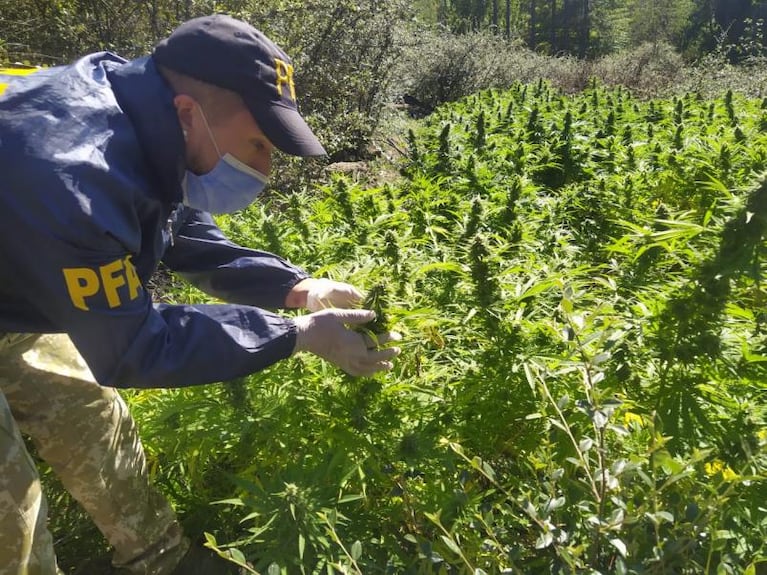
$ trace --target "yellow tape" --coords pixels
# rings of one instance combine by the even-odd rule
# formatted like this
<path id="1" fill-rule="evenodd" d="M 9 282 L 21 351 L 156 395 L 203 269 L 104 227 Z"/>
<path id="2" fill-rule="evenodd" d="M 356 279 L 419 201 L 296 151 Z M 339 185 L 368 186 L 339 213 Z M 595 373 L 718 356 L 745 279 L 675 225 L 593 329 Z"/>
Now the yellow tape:
<path id="1" fill-rule="evenodd" d="M 36 72 L 40 70 L 40 68 L 0 68 L 0 75 L 23 76 L 29 75 Z"/>
<path id="2" fill-rule="evenodd" d="M 5 76 L 25 76 L 30 75 L 40 70 L 42 68 L 0 68 L 0 77 Z M 0 83 L 0 95 L 2 95 L 6 90 L 8 86 L 8 83 Z"/>

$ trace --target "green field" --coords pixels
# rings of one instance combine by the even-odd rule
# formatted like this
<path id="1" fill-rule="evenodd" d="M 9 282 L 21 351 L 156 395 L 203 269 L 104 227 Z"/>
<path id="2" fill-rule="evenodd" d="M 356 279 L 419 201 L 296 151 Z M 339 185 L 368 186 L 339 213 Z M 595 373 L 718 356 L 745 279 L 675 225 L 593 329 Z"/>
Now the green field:
<path id="1" fill-rule="evenodd" d="M 482 93 L 440 108 L 410 131 L 400 177 L 373 189 L 339 177 L 330 184 L 288 196 L 272 195 L 266 204 L 218 221 L 234 240 L 279 253 L 314 274 L 350 282 L 367 289 L 383 283 L 382 307 L 391 326 L 403 334 L 402 353 L 393 372 L 371 379 L 353 379 L 311 355 L 294 358 L 241 381 L 192 389 L 132 392 L 128 398 L 141 428 L 155 482 L 172 498 L 190 532 L 209 531 L 222 549 L 247 558 L 261 573 L 761 573 L 767 558 L 767 517 L 765 399 L 767 388 L 767 291 L 763 283 L 767 197 L 767 103 L 728 93 L 713 101 L 691 94 L 672 100 L 639 101 L 626 91 L 594 86 L 568 97 L 541 83 Z M 168 295 L 178 301 L 202 301 L 202 294 L 176 286 Z"/>

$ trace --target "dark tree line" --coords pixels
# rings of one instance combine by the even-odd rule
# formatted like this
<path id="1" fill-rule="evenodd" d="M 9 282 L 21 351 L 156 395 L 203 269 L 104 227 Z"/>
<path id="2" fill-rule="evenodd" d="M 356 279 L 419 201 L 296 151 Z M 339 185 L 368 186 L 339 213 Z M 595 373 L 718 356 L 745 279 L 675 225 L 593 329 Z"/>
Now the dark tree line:
<path id="1" fill-rule="evenodd" d="M 426 5 L 424 12 L 431 11 L 437 20 L 457 33 L 488 28 L 510 39 L 516 39 L 530 48 L 552 54 L 566 53 L 583 57 L 601 55 L 645 42 L 669 42 L 693 57 L 723 44 L 748 43 L 764 47 L 763 21 L 767 19 L 767 0 L 436 0 Z"/>
<path id="2" fill-rule="evenodd" d="M 767 0 L 418 0 L 411 2 L 398 0 L 398 10 L 407 21 L 406 5 L 419 10 L 421 15 L 458 33 L 488 29 L 501 36 L 547 54 L 569 54 L 582 57 L 599 56 L 647 42 L 669 42 L 692 58 L 724 44 L 746 46 L 730 55 L 736 59 L 765 47 L 764 21 L 767 17 Z M 131 54 L 144 51 L 177 23 L 196 15 L 219 11 L 257 17 L 277 35 L 293 33 L 296 22 L 284 23 L 285 14 L 298 9 L 311 31 L 315 22 L 335 12 L 388 11 L 386 0 L 333 0 L 322 2 L 291 0 L 228 0 L 215 2 L 208 0 L 0 0 L 0 54 L 46 62 L 57 58 L 66 59 L 96 46 Z"/>

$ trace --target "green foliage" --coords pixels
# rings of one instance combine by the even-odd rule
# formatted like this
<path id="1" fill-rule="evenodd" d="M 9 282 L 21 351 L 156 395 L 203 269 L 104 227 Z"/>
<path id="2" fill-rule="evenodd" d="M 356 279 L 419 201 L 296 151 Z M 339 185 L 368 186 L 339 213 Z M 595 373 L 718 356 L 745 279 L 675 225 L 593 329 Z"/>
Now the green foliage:
<path id="1" fill-rule="evenodd" d="M 397 75 L 400 79 L 399 91 L 416 96 L 422 102 L 431 106 L 460 99 L 483 89 L 508 86 L 516 81 L 533 82 L 540 78 L 552 80 L 568 91 L 581 89 L 586 83 L 590 74 L 590 64 L 567 57 L 547 57 L 525 48 L 518 43 L 505 41 L 498 36 L 486 31 L 457 34 L 448 33 L 443 30 L 417 29 L 412 32 L 404 51 L 403 58 L 397 67 Z"/>
<path id="2" fill-rule="evenodd" d="M 692 91 L 713 98 L 729 89 L 756 97 L 761 96 L 767 75 L 764 59 L 752 59 L 748 65 L 736 66 L 729 63 L 725 55 L 714 53 L 693 64 L 688 63 L 673 46 L 666 42 L 653 42 L 628 47 L 589 61 L 564 56 L 548 57 L 532 51 L 518 44 L 506 42 L 486 31 L 457 35 L 420 29 L 405 49 L 397 70 L 400 81 L 397 91 L 412 95 L 425 104 L 432 106 L 469 96 L 479 91 L 492 88 L 504 89 L 518 82 L 535 83 L 541 78 L 567 93 L 578 92 L 587 88 L 594 77 L 603 85 L 628 87 L 635 95 L 643 98 L 670 97 Z"/>
<path id="3" fill-rule="evenodd" d="M 280 2 L 268 8 L 263 2 L 253 2 L 247 19 L 254 22 L 264 22 L 266 27 L 288 52 L 295 55 L 296 83 L 301 89 L 302 112 L 308 115 L 310 122 L 332 159 L 339 160 L 367 157 L 372 133 L 378 125 L 385 105 L 390 99 L 391 84 L 397 80 L 393 73 L 395 62 L 399 60 L 402 49 L 398 32 L 412 15 L 410 3 L 404 0 L 383 1 L 377 0 L 348 0 L 330 3 L 322 1 L 293 0 Z"/>
<path id="4" fill-rule="evenodd" d="M 376 284 L 368 290 L 361 306 L 364 309 L 372 310 L 376 312 L 376 318 L 363 327 L 374 334 L 387 332 L 391 328 L 387 311 L 388 305 L 387 287 L 383 284 Z"/>
<path id="5" fill-rule="evenodd" d="M 450 30 L 461 34 L 487 30 L 495 34 L 523 42 L 531 50 L 553 54 L 567 54 L 593 58 L 646 43 L 670 43 L 691 57 L 698 57 L 724 44 L 728 45 L 729 58 L 740 61 L 765 53 L 764 24 L 766 2 L 747 0 L 712 1 L 708 0 L 621 0 L 507 0 L 433 0 L 418 2 L 418 13 L 429 22 L 437 21 Z"/>
<path id="6" fill-rule="evenodd" d="M 242 381 L 177 391 L 142 391 L 131 395 L 132 408 L 140 422 L 155 479 L 174 500 L 190 531 L 208 530 L 210 545 L 236 559 L 247 558 L 261 573 L 587 573 L 752 573 L 767 556 L 765 393 L 765 254 L 767 138 L 761 129 L 762 102 L 731 93 L 710 101 L 691 93 L 673 100 L 637 101 L 629 92 L 592 85 L 584 93 L 567 97 L 541 82 L 480 93 L 439 109 L 412 133 L 413 152 L 400 183 L 368 189 L 343 178 L 292 198 L 272 197 L 276 211 L 257 207 L 218 221 L 234 240 L 266 249 L 271 243 L 266 224 L 277 233 L 283 254 L 318 274 L 350 281 L 370 291 L 369 305 L 385 311 L 390 327 L 404 334 L 394 372 L 367 379 L 352 379 L 310 355 L 292 358 Z"/>
<path id="7" fill-rule="evenodd" d="M 629 33 L 633 44 L 637 45 L 647 42 L 657 42 L 662 41 L 671 42 L 680 45 L 684 31 L 692 16 L 695 6 L 694 0 L 678 0 L 674 2 L 668 2 L 664 0 L 633 0 L 631 8 L 632 15 Z"/>
<path id="8" fill-rule="evenodd" d="M 124 2 L 80 1 L 35 2 L 18 0 L 0 0 L 0 63 L 6 59 L 34 64 L 63 64 L 88 52 L 109 50 L 127 58 L 142 56 L 151 52 L 153 46 L 181 22 L 191 18 L 216 12 L 228 13 L 252 23 L 278 42 L 293 58 L 296 70 L 295 76 L 301 108 L 333 159 L 365 157 L 372 133 L 378 125 L 384 104 L 388 101 L 393 67 L 401 52 L 396 33 L 411 16 L 410 4 L 404 0 L 345 0 L 331 3 L 313 0 L 229 1 L 224 2 L 167 0 Z"/>
<path id="9" fill-rule="evenodd" d="M 393 84 L 433 106 L 451 100 L 409 133 L 402 181 L 369 189 L 342 177 L 218 220 L 234 241 L 278 252 L 315 273 L 358 284 L 376 298 L 368 302 L 404 338 L 394 372 L 360 381 L 346 376 L 314 357 L 295 357 L 242 380 L 192 389 L 126 393 L 143 432 L 152 477 L 173 501 L 190 536 L 208 531 L 208 544 L 237 561 L 247 558 L 261 573 L 705 573 L 756 572 L 767 556 L 765 394 L 767 295 L 763 284 L 767 154 L 764 102 L 743 96 L 761 94 L 765 78 L 758 20 L 741 30 L 753 40 L 742 45 L 746 69 L 730 66 L 730 53 L 714 53 L 690 70 L 669 45 L 655 42 L 591 62 L 543 56 L 482 31 L 459 36 L 397 27 L 409 12 L 405 2 L 288 2 L 0 2 L 0 59 L 33 63 L 60 63 L 88 50 L 111 49 L 128 56 L 142 54 L 180 20 L 216 9 L 255 21 L 296 56 L 302 107 L 334 156 L 362 155 Z M 76 548 L 93 552 L 92 530 L 56 488 L 52 519 L 65 564 L 77 562 Z M 599 23 L 600 45 L 631 46 L 632 12 L 623 6 L 621 26 Z M 207 298 L 192 288 L 160 281 L 165 300 L 200 302 Z"/>
<path id="10" fill-rule="evenodd" d="M 488 2 L 421 2 L 366 0 L 346 0 L 330 3 L 318 0 L 222 1 L 161 0 L 129 2 L 0 0 L 0 62 L 53 65 L 65 63 L 87 52 L 109 50 L 129 58 L 149 53 L 155 43 L 185 19 L 214 12 L 226 12 L 250 21 L 269 34 L 294 57 L 300 108 L 334 160 L 367 158 L 376 151 L 375 141 L 390 131 L 388 105 L 397 97 L 407 93 L 429 106 L 456 100 L 482 90 L 545 78 L 566 92 L 582 90 L 593 75 L 608 85 L 626 85 L 639 94 L 652 96 L 687 89 L 717 93 L 730 88 L 753 94 L 761 93 L 767 71 L 764 61 L 762 22 L 754 16 L 744 25 L 741 35 L 722 45 L 696 67 L 685 68 L 678 49 L 694 52 L 688 39 L 672 47 L 664 37 L 642 32 L 631 38 L 631 16 L 636 15 L 637 25 L 651 23 L 654 30 L 665 25 L 667 13 L 685 12 L 689 3 L 653 3 L 654 19 L 643 18 L 647 11 L 607 0 L 589 0 L 589 36 L 583 36 L 572 23 L 583 24 L 584 13 L 572 13 L 575 3 L 555 2 L 554 18 L 542 17 L 542 4 L 538 2 L 537 52 L 527 48 L 528 3 L 510 2 L 510 33 L 473 25 L 468 33 L 456 35 L 413 18 L 415 12 L 445 23 L 446 14 L 459 12 L 478 22 L 481 14 L 490 19 L 495 12 Z M 311 168 L 279 157 L 272 185 L 278 189 L 303 189 L 321 173 L 317 162 Z M 546 45 L 563 44 L 549 53 L 589 55 L 590 62 L 567 56 L 545 57 Z M 729 65 L 730 58 L 748 62 L 749 71 Z M 703 23 L 705 18 L 696 11 L 695 22 Z M 577 47 L 589 45 L 586 52 Z"/>

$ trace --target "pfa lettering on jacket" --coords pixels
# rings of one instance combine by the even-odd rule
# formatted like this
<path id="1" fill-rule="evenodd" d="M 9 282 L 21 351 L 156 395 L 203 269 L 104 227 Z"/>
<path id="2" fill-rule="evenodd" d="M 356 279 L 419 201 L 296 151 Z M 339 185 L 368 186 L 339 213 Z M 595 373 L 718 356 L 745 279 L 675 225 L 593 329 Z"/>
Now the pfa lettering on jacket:
<path id="1" fill-rule="evenodd" d="M 86 311 L 90 310 L 89 303 L 94 299 L 99 300 L 104 299 L 110 309 L 118 307 L 129 301 L 136 299 L 141 291 L 142 285 L 129 254 L 127 257 L 118 259 L 96 268 L 86 267 L 61 268 L 70 299 L 75 307 Z"/>

